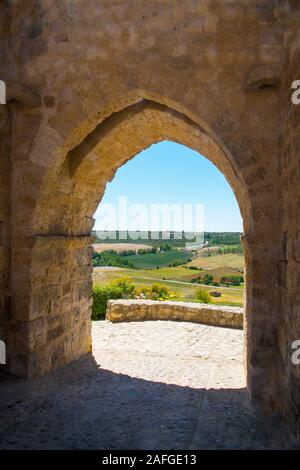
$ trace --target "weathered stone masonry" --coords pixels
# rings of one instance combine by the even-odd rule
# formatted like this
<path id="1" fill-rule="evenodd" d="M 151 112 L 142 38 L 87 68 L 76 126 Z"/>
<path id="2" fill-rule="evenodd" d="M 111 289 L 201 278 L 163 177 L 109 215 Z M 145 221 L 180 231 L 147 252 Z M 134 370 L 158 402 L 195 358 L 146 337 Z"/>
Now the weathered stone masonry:
<path id="1" fill-rule="evenodd" d="M 11 153 L 10 130 L 11 126 L 10 117 L 10 112 L 7 106 L 0 105 L 0 339 L 6 340 L 8 335 L 8 325 L 10 320 L 11 302 L 9 282 L 10 241 L 10 188 L 11 166 Z M 2 47 L 2 45 L 8 46 L 9 39 L 8 16 L 8 9 L 0 6 L 0 58 L 1 70 L 0 75 L 3 70 L 3 65 L 7 63 L 7 47 Z M 0 365 L 0 371 L 5 367 Z"/>
<path id="2" fill-rule="evenodd" d="M 124 162 L 149 145 L 167 139 L 186 145 L 202 153 L 222 171 L 235 192 L 243 217 L 247 283 L 245 325 L 246 365 L 249 396 L 258 409 L 269 412 L 281 411 L 299 435 L 300 395 L 299 369 L 290 362 L 290 342 L 300 337 L 299 286 L 299 109 L 290 103 L 291 81 L 299 79 L 300 7 L 297 1 L 289 0 L 174 0 L 150 0 L 137 7 L 136 1 L 120 0 L 37 1 L 5 0 L 0 3 L 0 79 L 6 80 L 9 104 L 0 110 L 0 332 L 7 339 L 9 372 L 28 377 L 44 373 L 89 351 L 91 292 L 90 237 L 94 212 L 104 192 L 106 184 Z"/>
<path id="3" fill-rule="evenodd" d="M 106 319 L 112 322 L 156 320 L 170 320 L 192 322 L 209 325 L 240 329 L 243 329 L 243 309 L 239 307 L 233 307 L 201 304 L 188 302 L 158 301 L 146 300 L 140 300 L 122 299 L 120 300 L 109 300 L 106 316 Z"/>

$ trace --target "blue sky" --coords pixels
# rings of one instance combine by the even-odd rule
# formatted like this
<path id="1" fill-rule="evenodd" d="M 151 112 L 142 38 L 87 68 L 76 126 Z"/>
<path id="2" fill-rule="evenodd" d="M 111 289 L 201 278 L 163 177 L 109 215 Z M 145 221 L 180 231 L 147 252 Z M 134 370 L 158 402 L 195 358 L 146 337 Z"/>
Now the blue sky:
<path id="1" fill-rule="evenodd" d="M 182 145 L 167 141 L 153 145 L 139 154 L 120 168 L 111 183 L 108 183 L 104 196 L 95 214 L 95 229 L 101 229 L 101 223 L 104 219 L 100 208 L 104 209 L 105 205 L 112 204 L 118 209 L 119 196 L 127 196 L 128 206 L 132 204 L 144 204 L 149 208 L 151 204 L 194 204 L 204 204 L 204 231 L 242 231 L 242 221 L 235 195 L 221 172 L 210 162 L 200 154 Z M 124 226 L 119 227 L 118 219 L 110 222 L 114 229 L 124 229 Z M 150 225 L 149 229 L 156 229 Z"/>

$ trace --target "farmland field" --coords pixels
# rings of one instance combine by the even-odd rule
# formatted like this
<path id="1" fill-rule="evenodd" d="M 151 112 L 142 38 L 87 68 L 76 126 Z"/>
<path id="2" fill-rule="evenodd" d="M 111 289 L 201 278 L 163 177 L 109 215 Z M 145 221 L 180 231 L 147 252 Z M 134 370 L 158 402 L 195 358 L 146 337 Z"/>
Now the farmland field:
<path id="1" fill-rule="evenodd" d="M 188 261 L 192 257 L 191 253 L 183 250 L 173 250 L 166 252 L 162 252 L 152 253 L 140 255 L 131 255 L 126 257 L 129 263 L 138 269 L 156 268 L 158 266 L 160 267 L 169 266 L 169 264 L 173 264 L 175 261 L 182 264 Z"/>
<path id="2" fill-rule="evenodd" d="M 151 249 L 151 245 L 149 245 L 138 243 L 95 243 L 93 246 L 94 250 L 98 253 L 100 253 L 107 250 L 113 250 L 119 253 L 123 251 L 132 250 L 147 249 Z"/>
<path id="3" fill-rule="evenodd" d="M 191 261 L 188 265 L 193 266 L 199 267 L 203 269 L 207 269 L 224 268 L 222 267 L 230 268 L 238 270 L 243 271 L 244 265 L 244 256 L 241 254 L 235 254 L 229 253 L 229 254 L 206 256 L 199 256 Z"/>
<path id="4" fill-rule="evenodd" d="M 170 245 L 167 250 L 162 249 L 163 245 L 158 248 L 156 252 L 128 253 L 120 253 L 127 250 L 151 249 L 150 245 L 119 243 L 96 244 L 96 249 L 102 245 L 99 251 L 104 254 L 105 249 L 114 250 L 118 258 L 103 258 L 102 264 L 94 264 L 93 285 L 103 285 L 122 277 L 129 277 L 137 288 L 148 287 L 158 283 L 168 288 L 175 296 L 177 300 L 196 301 L 197 297 L 197 291 L 201 289 L 210 293 L 214 291 L 220 293 L 220 297 L 213 296 L 210 301 L 216 304 L 235 305 L 243 306 L 243 283 L 236 285 L 226 285 L 224 278 L 234 279 L 243 275 L 244 263 L 244 256 L 240 245 L 206 245 L 194 252 Z M 128 265 L 123 265 L 125 260 Z M 108 261 L 109 265 L 104 264 Z"/>
<path id="5" fill-rule="evenodd" d="M 108 268 L 102 267 L 98 268 L 94 268 L 93 279 L 94 285 L 105 284 L 117 278 L 125 276 L 129 276 L 137 287 L 150 286 L 154 283 L 162 284 L 166 286 L 172 291 L 177 294 L 179 299 L 189 301 L 195 299 L 197 289 L 202 289 L 208 291 L 220 291 L 221 297 L 213 298 L 213 303 L 222 304 L 232 304 L 241 306 L 243 303 L 243 286 L 229 287 L 217 287 L 204 285 L 194 284 L 183 278 L 188 274 L 189 270 L 180 266 L 170 268 L 138 270 L 133 269 L 113 268 Z"/>

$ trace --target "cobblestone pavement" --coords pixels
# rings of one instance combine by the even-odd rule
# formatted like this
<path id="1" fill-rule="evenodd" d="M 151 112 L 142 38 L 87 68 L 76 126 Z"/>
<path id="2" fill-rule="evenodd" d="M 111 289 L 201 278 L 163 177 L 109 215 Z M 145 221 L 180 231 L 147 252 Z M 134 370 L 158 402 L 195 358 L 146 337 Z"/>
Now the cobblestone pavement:
<path id="1" fill-rule="evenodd" d="M 0 449 L 218 449 L 258 449 L 291 448 L 292 444 L 285 426 L 275 418 L 257 419 L 248 405 L 242 363 L 243 335 L 241 331 L 183 322 L 156 321 L 113 324 L 105 321 L 93 323 L 93 356 L 87 356 L 44 377 L 29 381 L 7 378 L 0 381 Z"/>

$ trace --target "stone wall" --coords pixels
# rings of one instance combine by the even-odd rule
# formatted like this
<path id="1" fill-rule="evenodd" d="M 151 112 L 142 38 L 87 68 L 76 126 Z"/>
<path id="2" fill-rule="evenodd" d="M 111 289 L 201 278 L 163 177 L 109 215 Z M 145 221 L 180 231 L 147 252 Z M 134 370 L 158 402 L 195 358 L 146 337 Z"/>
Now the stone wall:
<path id="1" fill-rule="evenodd" d="M 299 427 L 299 372 L 290 362 L 290 343 L 299 335 L 299 110 L 291 106 L 289 97 L 291 80 L 299 79 L 299 2 L 288 0 L 198 0 L 148 0 L 138 10 L 135 3 L 128 0 L 34 1 L 16 0 L 12 2 L 0 2 L 1 72 L 7 83 L 9 99 L 0 134 L 0 327 L 8 337 L 9 366 L 12 373 L 27 377 L 43 373 L 90 351 L 91 269 L 87 262 L 88 240 L 93 224 L 93 215 L 107 184 L 120 166 L 149 145 L 167 139 L 190 147 L 207 157 L 227 178 L 237 198 L 243 219 L 246 262 L 245 346 L 248 391 L 253 404 L 264 412 L 283 411 L 296 431 Z"/>
<path id="2" fill-rule="evenodd" d="M 11 301 L 9 281 L 10 251 L 10 209 L 11 197 L 10 193 L 11 189 L 11 131 L 10 112 L 6 104 L 0 104 L 0 340 L 7 342 L 9 331 L 9 325 L 11 318 Z M 8 50 L 9 44 L 11 40 L 10 35 L 10 14 L 8 5 L 0 5 L 0 41 L 1 45 L 0 52 L 0 79 L 6 82 L 7 78 Z M 0 371 L 6 367 L 0 365 Z"/>
<path id="3" fill-rule="evenodd" d="M 14 301 L 23 307 L 14 318 L 14 322 L 10 326 L 9 348 L 10 346 L 9 365 L 12 374 L 28 377 L 44 374 L 53 368 L 78 358 L 91 350 L 91 334 L 92 276 L 92 267 L 91 260 L 92 254 L 91 239 L 87 237 L 77 237 L 41 236 L 35 238 L 29 270 L 31 274 L 31 281 L 28 291 L 25 284 L 19 279 L 20 288 L 14 294 Z"/>
<path id="4" fill-rule="evenodd" d="M 201 304 L 189 302 L 184 302 L 162 301 L 121 299 L 123 300 L 109 300 L 106 319 L 112 322 L 134 321 L 155 320 L 168 320 L 194 322 L 210 325 L 218 326 L 241 329 L 243 328 L 243 309 L 238 307 L 232 307 L 220 306 L 209 304 Z"/>
<path id="5" fill-rule="evenodd" d="M 281 178 L 281 196 L 282 230 L 281 234 L 282 240 L 282 248 L 279 291 L 281 304 L 278 314 L 278 340 L 281 360 L 278 370 L 280 387 L 278 392 L 282 398 L 282 412 L 289 423 L 294 434 L 300 439 L 300 365 L 292 363 L 292 355 L 294 351 L 292 347 L 293 341 L 300 339 L 300 212 L 299 208 L 300 190 L 300 104 L 296 105 L 291 102 L 292 89 L 291 85 L 294 80 L 300 80 L 300 11 L 290 20 L 294 27 L 289 29 L 294 34 L 287 34 L 286 38 L 289 54 L 286 64 L 286 72 L 283 83 L 281 99 L 280 128 L 279 136 L 280 142 L 280 148 L 278 168 Z"/>

